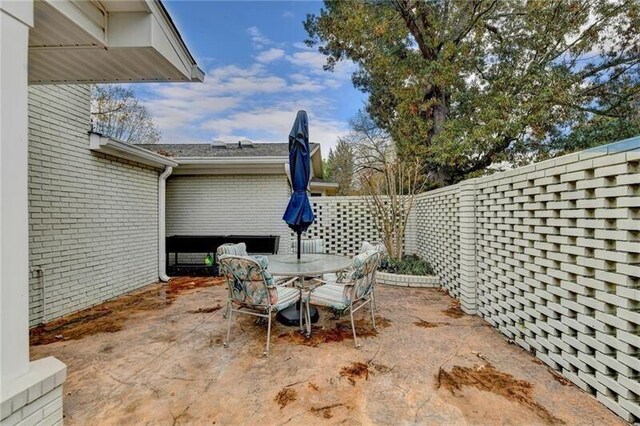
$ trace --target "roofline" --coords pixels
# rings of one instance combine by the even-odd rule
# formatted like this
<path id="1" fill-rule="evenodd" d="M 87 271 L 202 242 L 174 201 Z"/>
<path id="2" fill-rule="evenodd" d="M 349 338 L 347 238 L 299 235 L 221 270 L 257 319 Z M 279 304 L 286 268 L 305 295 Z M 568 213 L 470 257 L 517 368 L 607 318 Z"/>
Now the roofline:
<path id="1" fill-rule="evenodd" d="M 135 162 L 155 167 L 163 168 L 166 166 L 177 167 L 179 163 L 175 161 L 156 153 L 134 145 L 104 136 L 96 132 L 89 132 L 90 150 L 113 156 Z"/>
<path id="2" fill-rule="evenodd" d="M 260 164 L 284 164 L 288 162 L 288 157 L 280 156 L 265 156 L 263 157 L 175 157 L 174 160 L 178 162 L 179 165 L 237 165 Z"/>
<path id="3" fill-rule="evenodd" d="M 197 62 L 184 41 L 181 34 L 171 16 L 165 6 L 162 0 L 154 0 L 155 3 L 159 5 L 159 8 L 180 44 L 191 61 L 192 65 L 191 76 L 191 80 L 195 82 L 200 82 L 204 81 L 205 72 L 198 66 Z"/>
<path id="4" fill-rule="evenodd" d="M 310 184 L 311 186 L 329 188 L 338 188 L 339 186 L 339 184 L 338 183 L 326 182 L 315 182 L 311 181 Z"/>

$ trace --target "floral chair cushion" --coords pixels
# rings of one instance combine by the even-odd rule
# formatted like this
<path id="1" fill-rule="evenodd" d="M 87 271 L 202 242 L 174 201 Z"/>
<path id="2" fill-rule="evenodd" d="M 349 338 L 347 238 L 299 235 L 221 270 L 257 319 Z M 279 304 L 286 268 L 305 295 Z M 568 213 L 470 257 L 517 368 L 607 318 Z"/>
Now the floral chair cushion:
<path id="1" fill-rule="evenodd" d="M 270 272 L 267 270 L 268 264 L 268 258 L 263 255 L 248 255 L 246 249 L 246 243 L 240 243 L 236 244 L 228 243 L 229 244 L 224 244 L 218 247 L 217 252 L 219 257 L 223 255 L 229 255 L 249 257 L 255 260 L 263 269 L 261 273 L 263 276 L 268 286 L 274 285 L 274 279 Z M 254 279 L 259 279 L 259 277 L 254 277 Z"/>
<path id="2" fill-rule="evenodd" d="M 252 306 L 259 306 L 278 305 L 278 290 L 273 284 L 269 284 L 266 275 L 271 276 L 264 269 L 262 265 L 268 264 L 268 260 L 263 256 L 262 264 L 257 260 L 251 257 L 245 256 L 223 255 L 219 257 L 220 267 L 220 271 L 226 278 L 232 300 L 237 303 Z"/>

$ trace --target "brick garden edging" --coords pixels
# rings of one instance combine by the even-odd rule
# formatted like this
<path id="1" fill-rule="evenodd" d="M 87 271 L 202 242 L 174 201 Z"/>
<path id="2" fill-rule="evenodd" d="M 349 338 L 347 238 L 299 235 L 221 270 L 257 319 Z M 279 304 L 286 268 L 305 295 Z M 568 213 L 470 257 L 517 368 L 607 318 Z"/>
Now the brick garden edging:
<path id="1" fill-rule="evenodd" d="M 434 276 L 406 275 L 378 271 L 376 274 L 376 282 L 379 284 L 406 287 L 431 287 L 429 288 L 439 287 L 438 278 Z"/>

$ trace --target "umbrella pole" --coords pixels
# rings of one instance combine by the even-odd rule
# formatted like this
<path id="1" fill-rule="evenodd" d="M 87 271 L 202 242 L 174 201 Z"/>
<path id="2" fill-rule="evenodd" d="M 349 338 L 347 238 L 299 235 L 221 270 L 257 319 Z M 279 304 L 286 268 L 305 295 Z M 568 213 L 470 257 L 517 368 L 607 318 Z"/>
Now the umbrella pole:
<path id="1" fill-rule="evenodd" d="M 301 258 L 301 233 L 302 232 L 298 231 L 297 236 L 297 260 L 300 260 Z"/>

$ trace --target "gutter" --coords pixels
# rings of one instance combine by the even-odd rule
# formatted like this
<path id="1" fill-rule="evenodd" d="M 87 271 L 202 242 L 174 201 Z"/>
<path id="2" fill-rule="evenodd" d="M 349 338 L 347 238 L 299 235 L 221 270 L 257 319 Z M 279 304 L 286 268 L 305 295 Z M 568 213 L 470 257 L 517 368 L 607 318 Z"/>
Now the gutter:
<path id="1" fill-rule="evenodd" d="M 173 166 L 166 166 L 164 172 L 159 175 L 158 182 L 158 261 L 159 266 L 158 273 L 159 280 L 163 282 L 168 282 L 170 278 L 166 273 L 166 230 L 165 226 L 166 220 L 165 208 L 166 202 L 166 181 L 173 170 Z"/>
<path id="2" fill-rule="evenodd" d="M 89 132 L 89 149 L 95 152 L 98 152 L 138 163 L 160 168 L 168 166 L 174 167 L 179 166 L 177 162 L 161 155 L 132 144 L 107 137 L 95 132 Z"/>

